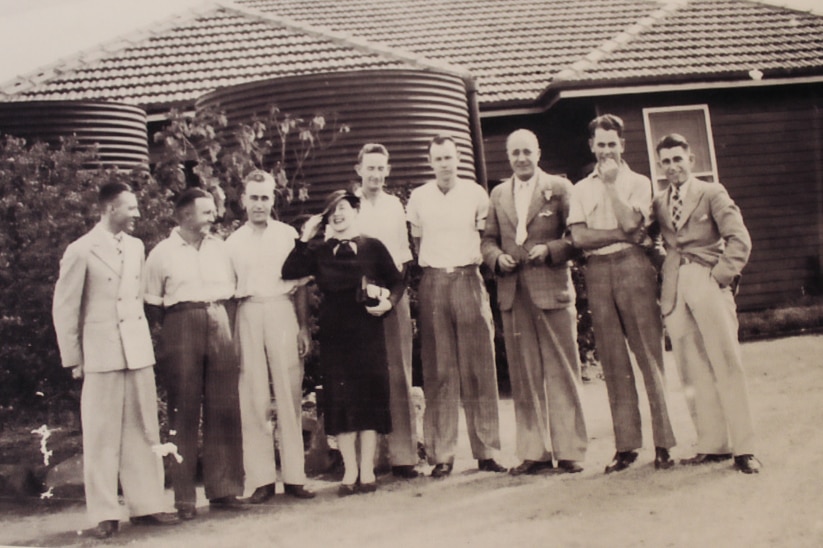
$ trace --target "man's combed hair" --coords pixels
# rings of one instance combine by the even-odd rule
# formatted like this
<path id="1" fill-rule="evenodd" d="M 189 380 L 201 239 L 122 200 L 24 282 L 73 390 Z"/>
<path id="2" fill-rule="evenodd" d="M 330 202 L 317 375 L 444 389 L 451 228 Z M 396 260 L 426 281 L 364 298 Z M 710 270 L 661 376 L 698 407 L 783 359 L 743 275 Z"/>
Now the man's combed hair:
<path id="1" fill-rule="evenodd" d="M 428 151 L 431 152 L 432 145 L 441 145 L 447 142 L 452 142 L 457 148 L 457 144 L 455 140 L 452 136 L 445 134 L 438 134 L 431 139 L 428 146 Z"/>
<path id="2" fill-rule="evenodd" d="M 381 154 L 389 158 L 389 153 L 387 149 L 384 145 L 377 143 L 366 143 L 361 149 L 358 155 L 357 161 L 359 165 L 366 154 Z"/>
<path id="3" fill-rule="evenodd" d="M 622 138 L 624 129 L 624 121 L 619 117 L 612 114 L 604 114 L 593 119 L 588 125 L 589 137 L 593 139 L 596 129 L 602 129 L 605 131 L 617 131 L 618 136 Z"/>
<path id="4" fill-rule="evenodd" d="M 194 203 L 197 199 L 204 198 L 212 198 L 212 195 L 201 188 L 193 187 L 187 189 L 180 194 L 175 201 L 174 206 L 175 211 L 179 211 Z"/>
<path id="5" fill-rule="evenodd" d="M 667 149 L 681 147 L 688 152 L 689 148 L 689 144 L 685 137 L 676 133 L 672 133 L 666 135 L 659 139 L 656 145 L 656 150 L 658 154 L 663 149 Z"/>
<path id="6" fill-rule="evenodd" d="M 118 181 L 113 182 L 107 182 L 100 187 L 98 194 L 98 203 L 101 205 L 106 205 L 112 202 L 121 194 L 125 192 L 134 192 L 131 186 L 124 182 Z"/>

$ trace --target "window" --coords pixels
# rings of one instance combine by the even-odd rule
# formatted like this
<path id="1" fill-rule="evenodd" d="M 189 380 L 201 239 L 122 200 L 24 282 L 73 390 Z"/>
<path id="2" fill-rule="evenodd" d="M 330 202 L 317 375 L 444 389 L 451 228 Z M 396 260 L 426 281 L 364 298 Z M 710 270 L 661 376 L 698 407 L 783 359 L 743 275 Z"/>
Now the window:
<path id="1" fill-rule="evenodd" d="M 672 107 L 650 108 L 643 109 L 644 120 L 651 172 L 659 190 L 665 186 L 665 175 L 661 172 L 657 162 L 655 146 L 659 139 L 669 133 L 678 133 L 684 136 L 689 143 L 692 152 L 695 156 L 695 164 L 692 172 L 695 177 L 711 182 L 715 182 L 719 180 L 708 106 L 704 105 L 689 105 Z"/>

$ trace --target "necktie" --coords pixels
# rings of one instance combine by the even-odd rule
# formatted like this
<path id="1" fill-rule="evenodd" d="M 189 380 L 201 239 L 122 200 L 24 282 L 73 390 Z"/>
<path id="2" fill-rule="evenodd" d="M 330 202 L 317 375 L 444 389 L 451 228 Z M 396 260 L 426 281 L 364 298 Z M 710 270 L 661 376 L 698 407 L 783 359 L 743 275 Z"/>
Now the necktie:
<path id="1" fill-rule="evenodd" d="M 674 185 L 671 196 L 671 213 L 672 223 L 675 231 L 679 231 L 681 218 L 683 208 L 683 202 L 680 193 L 680 187 Z"/>
<path id="2" fill-rule="evenodd" d="M 516 229 L 515 242 L 518 245 L 523 245 L 528 236 L 526 224 L 526 218 L 528 214 L 528 205 L 530 197 L 528 194 L 528 187 L 526 182 L 518 181 L 516 186 L 515 199 L 516 210 L 518 221 Z"/>

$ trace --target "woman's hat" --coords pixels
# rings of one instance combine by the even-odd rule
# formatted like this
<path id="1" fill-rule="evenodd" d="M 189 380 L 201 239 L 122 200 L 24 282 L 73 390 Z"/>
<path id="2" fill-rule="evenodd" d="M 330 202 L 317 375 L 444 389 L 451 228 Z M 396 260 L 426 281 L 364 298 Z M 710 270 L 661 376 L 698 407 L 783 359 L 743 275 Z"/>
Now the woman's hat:
<path id="1" fill-rule="evenodd" d="M 325 221 L 332 212 L 333 212 L 338 203 L 342 200 L 347 200 L 353 208 L 359 209 L 361 199 L 349 190 L 343 189 L 333 192 L 328 195 L 325 201 L 323 210 L 321 215 Z"/>

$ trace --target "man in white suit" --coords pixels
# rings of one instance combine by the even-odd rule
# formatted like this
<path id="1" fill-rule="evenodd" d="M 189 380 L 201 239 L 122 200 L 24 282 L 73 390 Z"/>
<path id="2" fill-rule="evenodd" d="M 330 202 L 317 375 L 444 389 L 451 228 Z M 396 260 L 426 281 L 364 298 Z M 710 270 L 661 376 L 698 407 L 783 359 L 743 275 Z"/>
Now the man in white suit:
<path id="1" fill-rule="evenodd" d="M 572 185 L 567 179 L 547 174 L 539 168 L 540 150 L 536 134 L 520 128 L 507 138 L 507 153 L 514 175 L 493 189 L 481 247 L 485 263 L 497 274 L 497 294 L 502 316 L 517 427 L 517 454 L 522 463 L 509 471 L 512 475 L 533 474 L 553 467 L 553 456 L 557 461 L 560 472 L 580 473 L 587 446 L 587 435 L 579 391 L 581 377 L 577 341 L 575 294 L 568 262 L 577 253 L 566 234 L 566 222 Z"/>
<path id="2" fill-rule="evenodd" d="M 126 234 L 132 231 L 139 212 L 136 197 L 127 183 L 113 182 L 102 186 L 99 192 L 100 222 L 88 233 L 68 246 L 62 259 L 53 302 L 53 318 L 63 366 L 73 368 L 74 378 L 84 377 L 81 401 L 84 461 L 84 480 L 88 516 L 96 527 L 91 533 L 100 538 L 108 538 L 117 532 L 122 510 L 118 502 L 118 477 L 134 524 L 166 525 L 179 523 L 176 515 L 164 512 L 162 459 L 152 448 L 159 445 L 156 386 L 153 368 L 155 361 L 147 320 L 144 315 L 141 276 L 145 256 L 143 242 Z"/>
<path id="3" fill-rule="evenodd" d="M 734 456 L 734 468 L 746 474 L 760 473 L 761 463 L 754 455 L 755 436 L 738 337 L 738 325 L 734 292 L 741 271 L 748 261 L 751 250 L 751 240 L 739 209 L 721 184 L 702 181 L 691 175 L 694 157 L 685 138 L 677 134 L 663 136 L 656 147 L 660 166 L 668 178 L 669 188 L 655 197 L 653 205 L 667 253 L 662 272 L 661 308 L 697 432 L 697 455 L 681 461 L 682 465 L 698 465 L 726 460 Z"/>

